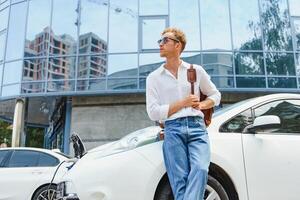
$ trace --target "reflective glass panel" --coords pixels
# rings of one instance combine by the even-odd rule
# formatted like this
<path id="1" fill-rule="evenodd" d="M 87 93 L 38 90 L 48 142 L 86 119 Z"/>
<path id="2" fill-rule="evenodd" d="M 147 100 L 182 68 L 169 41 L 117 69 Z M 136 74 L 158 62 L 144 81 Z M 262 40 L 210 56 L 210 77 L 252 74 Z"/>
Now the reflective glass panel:
<path id="1" fill-rule="evenodd" d="M 294 36 L 293 34 L 295 45 L 295 49 L 299 51 L 300 51 L 300 16 L 299 18 L 295 18 L 292 20 L 294 29 L 293 32 Z"/>
<path id="2" fill-rule="evenodd" d="M 216 1 L 206 0 L 202 0 L 200 6 L 201 21 L 202 35 L 202 49 L 205 50 L 219 49 L 224 50 L 232 50 L 231 44 L 229 16 L 228 0 L 220 0 Z"/>
<path id="3" fill-rule="evenodd" d="M 11 0 L 11 4 L 18 3 L 18 2 L 27 1 L 25 0 Z"/>
<path id="4" fill-rule="evenodd" d="M 94 91 L 105 90 L 106 88 L 106 79 L 104 78 L 100 79 L 95 79 L 79 80 L 77 82 L 77 91 Z"/>
<path id="5" fill-rule="evenodd" d="M 12 85 L 3 86 L 2 89 L 2 97 L 6 97 L 19 95 L 20 94 L 20 90 L 21 84 L 14 84 Z"/>
<path id="6" fill-rule="evenodd" d="M 0 2 L 0 10 L 1 10 L 8 7 L 10 2 L 10 0 L 3 0 L 1 1 Z"/>
<path id="7" fill-rule="evenodd" d="M 273 78 L 268 78 L 268 84 L 270 88 L 297 88 L 296 78 L 287 78 L 283 77 L 281 78 L 275 77 Z"/>
<path id="8" fill-rule="evenodd" d="M 108 9 L 108 5 L 107 1 L 99 1 L 81 0 L 82 7 L 81 14 L 81 21 L 79 41 L 79 53 L 107 53 L 107 37 Z"/>
<path id="9" fill-rule="evenodd" d="M 225 75 L 229 75 L 233 74 L 232 59 L 232 53 L 228 53 L 217 52 L 213 53 L 203 53 L 203 66 L 208 74 Z"/>
<path id="10" fill-rule="evenodd" d="M 79 5 L 77 1 L 71 0 L 63 0 L 65 1 L 58 0 L 54 0 L 53 3 L 52 27 L 50 34 L 50 55 L 55 55 L 76 54 L 77 38 L 77 32 L 79 24 L 78 17 Z"/>
<path id="11" fill-rule="evenodd" d="M 105 77 L 107 73 L 107 55 L 105 54 L 101 55 L 95 56 L 83 56 L 79 57 L 78 72 L 77 76 L 81 79 L 86 78 L 98 78 Z"/>
<path id="12" fill-rule="evenodd" d="M 23 81 L 30 81 L 45 80 L 45 70 L 47 65 L 46 64 L 47 59 L 25 59 L 23 63 Z"/>
<path id="13" fill-rule="evenodd" d="M 138 58 L 136 54 L 126 54 L 124 55 L 109 55 L 108 68 L 108 76 L 109 78 L 116 77 L 137 77 L 138 73 L 137 71 L 138 69 L 137 58 Z"/>
<path id="14" fill-rule="evenodd" d="M 191 0 L 187 1 L 177 0 L 173 0 L 171 1 L 170 2 L 170 26 L 180 28 L 186 34 L 187 42 L 185 49 L 186 50 L 200 50 L 200 34 L 199 13 L 198 0 Z"/>
<path id="15" fill-rule="evenodd" d="M 109 91 L 110 90 L 132 90 L 137 89 L 137 79 L 131 78 L 116 78 L 114 79 L 108 79 L 107 86 Z"/>
<path id="16" fill-rule="evenodd" d="M 0 87 L 1 87 L 2 81 L 3 65 L 4 64 L 0 64 Z M 0 89 L 1 91 L 1 88 Z"/>
<path id="17" fill-rule="evenodd" d="M 295 75 L 295 67 L 294 58 L 293 54 L 283 53 L 267 53 L 266 56 L 267 73 L 270 75 Z"/>
<path id="18" fill-rule="evenodd" d="M 168 0 L 150 0 L 152 1 L 146 0 L 140 0 L 140 15 L 167 15 L 168 13 Z"/>
<path id="19" fill-rule="evenodd" d="M 290 0 L 288 1 L 290 5 L 289 6 L 291 16 L 300 16 L 300 1 L 298 0 Z"/>
<path id="20" fill-rule="evenodd" d="M 7 39 L 6 60 L 10 60 L 22 58 L 23 56 L 25 31 L 26 19 L 27 3 L 20 3 L 11 6 L 11 9 L 9 21 L 9 27 L 7 37 Z"/>
<path id="21" fill-rule="evenodd" d="M 264 74 L 264 68 L 263 53 L 245 53 L 239 52 L 241 53 L 236 53 L 234 56 L 235 62 L 236 74 L 247 75 L 253 74 L 258 75 Z"/>
<path id="22" fill-rule="evenodd" d="M 199 53 L 182 53 L 181 55 L 181 59 L 186 62 L 191 64 L 195 64 L 200 65 L 202 64 L 202 55 Z"/>
<path id="23" fill-rule="evenodd" d="M 300 76 L 300 54 L 296 54 L 296 67 L 297 75 Z"/>
<path id="24" fill-rule="evenodd" d="M 218 88 L 233 88 L 234 86 L 234 78 L 232 77 L 217 77 L 211 76 L 212 83 L 213 82 L 216 86 Z"/>
<path id="25" fill-rule="evenodd" d="M 159 55 L 159 53 L 150 53 L 146 54 L 140 54 L 139 63 L 139 75 L 141 76 L 145 76 L 145 77 L 149 75 L 150 73 L 156 69 L 161 66 L 164 61 L 164 58 L 161 58 Z"/>
<path id="26" fill-rule="evenodd" d="M 39 153 L 35 151 L 20 150 L 18 151 L 14 151 L 14 152 L 11 157 L 9 161 L 8 167 L 12 168 L 17 167 L 37 167 L 38 163 L 39 155 Z"/>
<path id="27" fill-rule="evenodd" d="M 51 10 L 51 1 L 49 0 L 32 0 L 30 1 L 29 2 L 29 7 L 27 25 L 26 38 L 24 55 L 25 57 L 42 56 L 46 56 L 48 51 L 49 43 L 50 22 Z"/>
<path id="28" fill-rule="evenodd" d="M 7 28 L 8 18 L 9 9 L 7 8 L 5 9 L 0 11 L 0 31 L 1 31 Z"/>
<path id="29" fill-rule="evenodd" d="M 45 91 L 45 82 L 23 82 L 21 88 L 22 86 L 22 93 L 41 93 Z"/>
<path id="30" fill-rule="evenodd" d="M 231 14 L 233 38 L 234 49 L 249 50 L 262 50 L 261 30 L 259 16 L 258 0 L 239 1 L 241 0 L 231 0 Z"/>
<path id="31" fill-rule="evenodd" d="M 263 29 L 264 39 L 264 45 L 267 50 L 292 50 L 292 43 L 290 23 L 288 14 L 287 5 L 287 0 L 278 0 L 274 1 L 266 0 L 261 0 L 262 13 L 261 17 Z"/>
<path id="32" fill-rule="evenodd" d="M 138 10 L 137 6 L 138 6 L 137 0 L 126 0 L 128 1 L 120 0 L 112 0 L 110 1 L 109 34 L 109 52 L 136 52 L 138 47 Z"/>
<path id="33" fill-rule="evenodd" d="M 20 82 L 22 77 L 22 61 L 19 61 L 15 62 L 5 63 L 4 68 L 3 85 L 7 84 L 18 83 Z"/>
<path id="34" fill-rule="evenodd" d="M 140 78 L 139 81 L 139 89 L 146 89 L 146 78 Z"/>
<path id="35" fill-rule="evenodd" d="M 156 42 L 161 38 L 161 34 L 166 27 L 166 19 L 163 18 L 153 19 L 148 18 L 150 19 L 144 18 L 146 19 L 141 19 L 142 21 L 142 47 L 141 45 L 142 50 L 151 49 L 159 49 L 159 44 Z"/>
<path id="36" fill-rule="evenodd" d="M 236 82 L 237 88 L 265 88 L 266 86 L 265 78 L 263 77 L 236 77 Z"/>
<path id="37" fill-rule="evenodd" d="M 4 61 L 4 55 L 5 47 L 6 33 L 4 32 L 5 33 L 0 33 L 0 63 Z"/>
<path id="38" fill-rule="evenodd" d="M 50 92 L 57 92 L 70 91 L 74 91 L 75 85 L 75 81 L 73 80 L 55 80 L 51 81 L 48 81 L 47 91 Z"/>
<path id="39" fill-rule="evenodd" d="M 64 79 L 70 79 L 75 77 L 76 63 L 75 64 L 76 60 L 75 57 L 52 57 L 54 58 L 49 58 L 48 65 L 48 75 L 47 79 L 49 80 Z"/>

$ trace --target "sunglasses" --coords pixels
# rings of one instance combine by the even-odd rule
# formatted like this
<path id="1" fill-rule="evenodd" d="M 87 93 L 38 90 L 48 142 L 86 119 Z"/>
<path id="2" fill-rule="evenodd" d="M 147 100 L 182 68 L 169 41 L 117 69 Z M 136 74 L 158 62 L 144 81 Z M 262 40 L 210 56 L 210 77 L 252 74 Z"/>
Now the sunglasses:
<path id="1" fill-rule="evenodd" d="M 161 44 L 165 44 L 170 40 L 172 40 L 176 42 L 181 42 L 179 40 L 168 37 L 164 37 L 160 39 L 156 42 L 160 45 Z"/>

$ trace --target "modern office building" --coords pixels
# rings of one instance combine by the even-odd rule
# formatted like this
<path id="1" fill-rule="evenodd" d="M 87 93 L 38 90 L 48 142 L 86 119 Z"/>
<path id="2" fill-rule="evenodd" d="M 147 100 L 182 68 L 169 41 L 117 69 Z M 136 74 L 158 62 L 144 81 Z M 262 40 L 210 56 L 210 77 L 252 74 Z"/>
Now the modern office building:
<path id="1" fill-rule="evenodd" d="M 222 93 L 222 101 L 223 105 L 235 102 L 243 99 L 268 93 L 287 92 L 300 93 L 300 0 L 250 0 L 246 1 L 236 0 L 191 0 L 185 1 L 175 0 L 22 0 L 0 0 L 0 118 L 11 123 L 19 117 L 24 124 L 20 126 L 22 146 L 26 138 L 26 126 L 45 127 L 45 148 L 59 148 L 69 153 L 69 136 L 74 130 L 78 133 L 89 148 L 119 138 L 132 131 L 154 124 L 148 118 L 145 108 L 145 82 L 147 75 L 163 63 L 163 59 L 159 57 L 159 50 L 157 42 L 163 29 L 170 26 L 181 28 L 187 35 L 187 45 L 182 55 L 182 59 L 188 62 L 202 65 L 210 75 L 213 81 Z"/>

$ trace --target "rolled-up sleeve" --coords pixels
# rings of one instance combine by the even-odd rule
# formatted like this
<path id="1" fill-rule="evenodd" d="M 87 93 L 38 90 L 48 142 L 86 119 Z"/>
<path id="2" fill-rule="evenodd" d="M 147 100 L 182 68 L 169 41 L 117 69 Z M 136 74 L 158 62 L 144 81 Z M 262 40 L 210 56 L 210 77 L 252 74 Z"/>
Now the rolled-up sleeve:
<path id="1" fill-rule="evenodd" d="M 203 94 L 207 95 L 207 98 L 211 99 L 214 103 L 214 106 L 218 106 L 220 104 L 221 98 L 221 94 L 218 90 L 215 85 L 211 80 L 210 77 L 205 70 L 201 67 L 200 68 L 200 89 Z"/>
<path id="2" fill-rule="evenodd" d="M 168 117 L 169 108 L 169 104 L 161 105 L 160 105 L 159 101 L 159 97 L 157 91 L 155 87 L 155 83 L 151 76 L 148 76 L 146 80 L 146 107 L 149 118 L 154 121 L 166 120 Z"/>

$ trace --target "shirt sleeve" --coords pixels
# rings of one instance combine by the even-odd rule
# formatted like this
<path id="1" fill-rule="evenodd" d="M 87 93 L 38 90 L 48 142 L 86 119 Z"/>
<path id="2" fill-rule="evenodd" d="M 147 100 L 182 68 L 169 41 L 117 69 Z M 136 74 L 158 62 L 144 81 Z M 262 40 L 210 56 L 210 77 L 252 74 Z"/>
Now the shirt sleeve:
<path id="1" fill-rule="evenodd" d="M 207 95 L 207 98 L 211 99 L 214 103 L 214 106 L 218 106 L 220 104 L 221 98 L 221 94 L 218 90 L 214 84 L 211 80 L 210 77 L 204 69 L 200 66 L 199 70 L 200 84 L 200 89 L 203 94 Z"/>
<path id="2" fill-rule="evenodd" d="M 149 75 L 146 80 L 146 107 L 149 118 L 153 121 L 155 121 L 166 120 L 168 117 L 169 108 L 169 104 L 161 105 L 160 105 L 159 101 L 159 97 L 157 91 L 155 87 L 154 81 Z"/>

